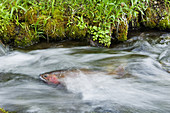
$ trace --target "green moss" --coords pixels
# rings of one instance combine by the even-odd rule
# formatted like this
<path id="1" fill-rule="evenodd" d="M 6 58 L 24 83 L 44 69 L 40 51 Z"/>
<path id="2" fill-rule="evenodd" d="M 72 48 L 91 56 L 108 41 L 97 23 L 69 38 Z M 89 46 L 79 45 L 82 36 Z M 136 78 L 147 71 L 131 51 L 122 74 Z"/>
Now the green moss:
<path id="1" fill-rule="evenodd" d="M 52 15 L 53 18 L 58 20 L 59 21 L 63 21 L 63 11 L 62 13 L 59 9 L 55 9 Z"/>
<path id="2" fill-rule="evenodd" d="M 53 13 L 52 12 L 52 17 L 47 20 L 46 20 L 45 24 L 46 23 L 44 28 L 43 29 L 43 30 L 47 36 L 53 40 L 53 39 L 60 40 L 65 38 L 66 37 L 65 30 L 66 28 L 65 27 L 67 23 L 67 21 L 65 21 L 65 17 L 63 16 L 63 12 L 58 9 L 55 9 Z"/>
<path id="3" fill-rule="evenodd" d="M 157 24 L 153 21 L 151 20 L 150 20 L 146 22 L 145 26 L 151 28 L 155 28 Z"/>
<path id="4" fill-rule="evenodd" d="M 26 12 L 25 17 L 25 21 L 26 21 L 30 24 L 35 24 L 37 22 L 38 18 L 38 7 L 32 7 Z"/>
<path id="5" fill-rule="evenodd" d="M 155 28 L 159 20 L 157 17 L 158 17 L 157 12 L 153 9 L 149 7 L 149 9 L 148 7 L 146 11 L 145 12 L 146 14 L 142 21 L 144 23 L 145 27 L 151 28 Z"/>
<path id="6" fill-rule="evenodd" d="M 25 22 L 21 23 L 22 27 L 20 25 L 20 30 L 18 35 L 16 35 L 14 39 L 16 39 L 14 41 L 14 45 L 20 47 L 25 47 L 33 44 L 39 41 L 38 35 L 36 33 L 33 29 L 31 29 L 28 23 L 23 23 Z"/>
<path id="7" fill-rule="evenodd" d="M 66 37 L 65 34 L 65 32 L 64 23 L 60 21 L 60 22 L 56 19 L 49 19 L 46 24 L 44 28 L 44 30 L 47 36 L 51 37 L 53 39 L 57 39 Z"/>
<path id="8" fill-rule="evenodd" d="M 119 41 L 123 41 L 127 40 L 128 28 L 128 24 L 125 22 L 121 21 L 119 25 L 118 31 L 119 32 L 115 34 L 117 34 L 116 37 Z"/>
<path id="9" fill-rule="evenodd" d="M 170 8 L 164 4 L 167 4 L 164 2 L 160 3 L 157 1 L 159 4 L 154 4 L 154 1 L 151 1 L 150 6 L 145 12 L 145 15 L 142 21 L 145 26 L 145 27 L 152 28 L 159 28 L 161 30 L 165 30 L 170 28 L 169 11 Z"/>
<path id="10" fill-rule="evenodd" d="M 72 26 L 68 27 L 66 33 L 67 31 L 67 35 L 69 38 L 76 39 L 80 39 L 86 36 L 86 30 L 84 29 L 80 29 L 79 26 L 78 26 L 74 24 L 75 25 L 70 25 Z"/>
<path id="11" fill-rule="evenodd" d="M 161 31 L 162 30 L 170 29 L 170 20 L 167 18 L 160 20 L 159 25 L 158 23 L 158 27 Z"/>
<path id="12" fill-rule="evenodd" d="M 14 40 L 14 37 L 16 34 L 17 33 L 16 26 L 14 23 L 11 22 L 7 24 L 5 29 L 3 31 L 1 35 L 2 36 L 2 40 L 6 43 L 10 42 L 13 38 Z"/>
<path id="13" fill-rule="evenodd" d="M 14 23 L 10 23 L 7 27 L 7 31 L 5 31 L 9 34 L 8 35 L 12 37 L 12 36 L 16 35 L 16 29 L 15 31 L 16 25 Z"/>

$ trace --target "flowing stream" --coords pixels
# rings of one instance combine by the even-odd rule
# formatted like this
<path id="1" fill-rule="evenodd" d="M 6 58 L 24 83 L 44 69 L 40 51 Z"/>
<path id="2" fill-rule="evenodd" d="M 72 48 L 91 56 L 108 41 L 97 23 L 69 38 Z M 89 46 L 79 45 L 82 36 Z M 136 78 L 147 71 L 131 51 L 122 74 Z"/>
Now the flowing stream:
<path id="1" fill-rule="evenodd" d="M 15 111 L 18 113 L 169 113 L 170 111 L 170 34 L 163 32 L 144 32 L 142 33 L 136 33 L 132 35 L 130 40 L 121 44 L 113 46 L 115 48 L 100 48 L 81 45 L 73 45 L 73 42 L 69 43 L 49 44 L 41 44 L 31 47 L 26 50 L 13 49 L 4 55 L 5 48 L 1 46 L 0 47 L 0 107 L 10 111 Z M 39 78 L 39 74 L 51 71 L 63 69 L 88 69 L 97 71 L 94 74 L 88 75 L 80 71 L 80 73 L 74 77 L 64 77 L 65 87 L 53 86 L 43 83 Z M 115 75 L 110 75 L 100 72 L 112 72 L 119 66 L 123 66 L 126 71 L 126 75 L 122 77 Z"/>

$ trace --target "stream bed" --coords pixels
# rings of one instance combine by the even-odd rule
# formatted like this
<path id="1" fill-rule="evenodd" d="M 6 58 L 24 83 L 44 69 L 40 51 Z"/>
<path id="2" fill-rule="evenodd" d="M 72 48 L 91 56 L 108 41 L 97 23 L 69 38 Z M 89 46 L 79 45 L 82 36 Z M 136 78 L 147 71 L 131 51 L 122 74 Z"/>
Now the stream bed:
<path id="1" fill-rule="evenodd" d="M 77 44 L 63 42 L 56 44 L 52 44 L 42 43 L 29 48 L 25 50 L 23 49 L 15 49 L 4 53 L 5 49 L 0 46 L 0 107 L 10 111 L 14 111 L 18 113 L 169 113 L 170 111 L 170 33 L 162 32 L 147 32 L 139 33 L 140 32 L 133 34 L 129 40 L 121 44 L 115 45 L 114 48 L 106 48 L 92 47 L 81 44 Z M 87 69 L 94 70 L 97 72 L 89 76 L 89 75 L 80 72 L 76 77 L 67 77 L 64 79 L 65 87 L 53 86 L 43 83 L 39 78 L 39 74 L 51 71 L 65 69 L 73 69 Z M 116 75 L 109 75 L 100 72 L 113 72 L 118 66 L 123 66 L 127 74 L 123 77 L 119 77 Z"/>

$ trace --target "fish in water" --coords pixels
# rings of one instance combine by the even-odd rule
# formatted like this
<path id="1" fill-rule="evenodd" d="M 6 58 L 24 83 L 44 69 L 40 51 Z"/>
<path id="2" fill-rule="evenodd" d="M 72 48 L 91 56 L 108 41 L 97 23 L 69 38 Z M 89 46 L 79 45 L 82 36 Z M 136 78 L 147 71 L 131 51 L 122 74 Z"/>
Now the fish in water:
<path id="1" fill-rule="evenodd" d="M 40 79 L 43 80 L 43 81 L 48 83 L 49 84 L 60 84 L 60 82 L 58 76 L 57 76 L 54 74 L 42 74 L 41 76 L 40 74 Z"/>
<path id="2" fill-rule="evenodd" d="M 59 70 L 58 71 L 54 71 L 42 74 L 40 74 L 40 79 L 49 84 L 60 84 L 61 81 L 60 80 L 62 73 L 63 72 L 65 71 L 63 70 L 64 71 Z"/>
<path id="3" fill-rule="evenodd" d="M 62 78 L 64 78 L 66 76 L 74 76 L 80 72 L 86 73 L 86 74 L 91 72 L 92 74 L 92 71 L 84 69 L 74 69 L 70 70 L 58 70 L 45 73 L 41 74 L 40 75 L 40 79 L 46 83 L 51 84 L 56 84 L 57 85 L 63 83 Z"/>
<path id="4" fill-rule="evenodd" d="M 86 69 L 73 69 L 71 70 L 58 70 L 45 73 L 39 75 L 41 80 L 45 82 L 45 83 L 58 85 L 59 84 L 64 84 L 62 78 L 64 78 L 66 76 L 72 76 L 76 77 L 74 76 L 78 74 L 81 72 L 83 72 L 85 74 L 91 74 L 102 73 L 98 71 L 94 71 Z M 109 75 L 119 75 L 119 77 L 123 77 L 126 73 L 125 69 L 121 66 L 120 66 L 117 68 L 112 72 L 106 73 Z"/>

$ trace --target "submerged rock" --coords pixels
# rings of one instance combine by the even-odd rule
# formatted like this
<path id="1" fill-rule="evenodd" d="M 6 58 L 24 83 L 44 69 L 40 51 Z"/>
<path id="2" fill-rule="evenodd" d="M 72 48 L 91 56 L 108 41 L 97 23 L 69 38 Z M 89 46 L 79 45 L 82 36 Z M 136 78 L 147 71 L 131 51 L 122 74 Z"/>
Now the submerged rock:
<path id="1" fill-rule="evenodd" d="M 0 56 L 3 55 L 5 55 L 7 53 L 7 49 L 4 44 L 0 41 Z"/>
<path id="2" fill-rule="evenodd" d="M 160 54 L 159 59 L 160 62 L 163 66 L 166 71 L 170 73 L 170 47 L 169 47 L 166 49 Z"/>

